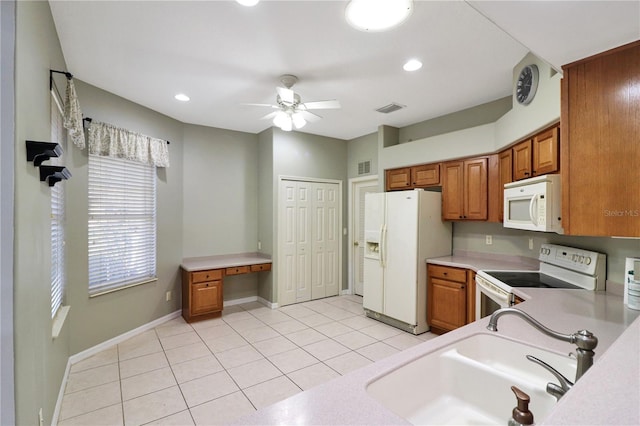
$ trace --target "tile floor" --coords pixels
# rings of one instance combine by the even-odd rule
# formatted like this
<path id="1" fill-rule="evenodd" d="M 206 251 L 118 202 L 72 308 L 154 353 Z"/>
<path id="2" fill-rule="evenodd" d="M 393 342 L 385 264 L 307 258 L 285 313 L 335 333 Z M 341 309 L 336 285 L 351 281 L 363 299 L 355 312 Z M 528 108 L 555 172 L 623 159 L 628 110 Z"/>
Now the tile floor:
<path id="1" fill-rule="evenodd" d="M 221 318 L 188 324 L 179 317 L 71 366 L 59 417 L 58 425 L 209 425 L 225 423 L 414 345 L 436 336 L 430 333 L 415 336 L 363 316 L 362 297 L 349 295 L 326 298 L 272 310 L 257 302 L 226 307 Z"/>

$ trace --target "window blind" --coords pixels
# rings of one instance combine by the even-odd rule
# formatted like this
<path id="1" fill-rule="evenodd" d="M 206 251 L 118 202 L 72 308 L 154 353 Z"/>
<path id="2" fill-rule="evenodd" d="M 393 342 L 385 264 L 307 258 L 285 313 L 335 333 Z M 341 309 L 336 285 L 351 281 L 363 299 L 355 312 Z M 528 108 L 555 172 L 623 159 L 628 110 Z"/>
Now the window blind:
<path id="1" fill-rule="evenodd" d="M 64 291 L 66 279 L 65 267 L 65 194 L 63 182 L 59 182 L 50 188 L 51 194 L 51 221 L 50 225 L 51 229 L 51 313 L 53 319 L 62 305 L 64 297 Z M 63 118 L 62 111 L 54 93 L 52 91 L 51 102 L 51 141 L 56 142 L 64 147 L 65 137 L 65 130 L 63 126 Z M 52 165 L 61 165 L 60 158 L 53 157 L 49 160 Z"/>
<path id="2" fill-rule="evenodd" d="M 146 282 L 156 278 L 156 191 L 155 166 L 109 157 L 89 155 L 88 180 L 89 220 L 88 229 L 89 281 L 89 294 L 95 295 Z"/>

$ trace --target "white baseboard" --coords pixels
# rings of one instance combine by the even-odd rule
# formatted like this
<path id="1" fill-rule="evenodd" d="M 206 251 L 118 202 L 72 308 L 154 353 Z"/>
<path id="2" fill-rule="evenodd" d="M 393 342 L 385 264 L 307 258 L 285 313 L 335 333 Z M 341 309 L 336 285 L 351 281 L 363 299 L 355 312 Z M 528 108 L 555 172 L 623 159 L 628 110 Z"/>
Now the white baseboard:
<path id="1" fill-rule="evenodd" d="M 251 297 L 239 298 L 240 299 L 224 300 L 223 303 L 223 307 L 226 306 L 230 306 L 247 303 L 258 301 L 258 296 L 249 296 Z"/>
<path id="2" fill-rule="evenodd" d="M 258 297 L 258 301 L 271 309 L 277 309 L 279 306 L 279 304 L 270 302 L 267 300 L 261 297 Z"/>
<path id="3" fill-rule="evenodd" d="M 341 290 L 341 295 L 350 295 L 354 293 L 350 290 L 352 289 L 343 289 L 345 290 Z"/>
<path id="4" fill-rule="evenodd" d="M 52 425 L 56 425 L 59 416 L 63 397 L 70 370 L 72 365 L 133 337 L 158 326 L 163 323 L 180 316 L 182 311 L 178 310 L 120 335 L 78 353 L 69 357 L 60 388 L 55 408 L 52 419 Z"/>

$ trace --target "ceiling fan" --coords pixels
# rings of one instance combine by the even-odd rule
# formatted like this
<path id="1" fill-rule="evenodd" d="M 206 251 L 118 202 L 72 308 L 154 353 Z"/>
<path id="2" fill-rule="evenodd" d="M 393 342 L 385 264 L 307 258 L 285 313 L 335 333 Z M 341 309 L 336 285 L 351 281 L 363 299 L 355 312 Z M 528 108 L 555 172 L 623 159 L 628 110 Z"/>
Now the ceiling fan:
<path id="1" fill-rule="evenodd" d="M 319 121 L 322 117 L 309 111 L 313 109 L 337 109 L 341 108 L 339 101 L 335 100 L 315 101 L 302 103 L 300 96 L 290 88 L 299 80 L 295 75 L 284 74 L 279 79 L 284 87 L 277 87 L 276 105 L 270 104 L 247 104 L 247 105 L 271 107 L 277 110 L 262 117 L 261 119 L 273 119 L 273 124 L 284 131 L 290 131 L 294 128 L 299 129 L 306 125 L 307 122 Z"/>

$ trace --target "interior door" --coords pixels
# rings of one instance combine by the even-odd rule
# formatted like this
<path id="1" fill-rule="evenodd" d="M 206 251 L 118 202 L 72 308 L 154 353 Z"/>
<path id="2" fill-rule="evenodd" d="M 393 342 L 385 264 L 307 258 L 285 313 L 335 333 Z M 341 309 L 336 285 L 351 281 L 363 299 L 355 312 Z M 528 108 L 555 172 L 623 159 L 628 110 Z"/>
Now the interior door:
<path id="1" fill-rule="evenodd" d="M 311 182 L 296 182 L 296 189 L 297 194 L 296 205 L 296 302 L 311 301 L 312 245 L 311 200 L 312 186 Z"/>
<path id="2" fill-rule="evenodd" d="M 279 195 L 279 200 L 280 206 L 278 210 L 279 214 L 279 245 L 278 268 L 279 280 L 279 304 L 284 305 L 291 304 L 296 302 L 297 287 L 296 282 L 297 270 L 296 266 L 297 260 L 297 219 L 296 199 L 297 197 L 297 183 L 293 181 L 283 181 L 280 182 Z"/>
<path id="3" fill-rule="evenodd" d="M 338 185 L 330 183 L 313 183 L 313 199 L 312 208 L 313 212 L 312 235 L 313 240 L 312 255 L 312 299 L 338 295 L 339 290 L 339 277 L 340 267 L 338 262 L 340 237 L 339 212 Z"/>
<path id="4" fill-rule="evenodd" d="M 352 271 L 351 281 L 353 284 L 354 293 L 361 296 L 364 294 L 364 255 L 365 203 L 365 194 L 370 193 L 374 193 L 378 191 L 378 180 L 376 176 L 371 179 L 361 180 L 352 182 L 352 198 L 351 202 L 352 206 L 351 215 L 352 252 L 350 257 L 351 261 L 351 266 L 350 271 Z"/>

